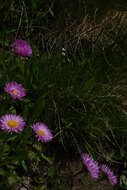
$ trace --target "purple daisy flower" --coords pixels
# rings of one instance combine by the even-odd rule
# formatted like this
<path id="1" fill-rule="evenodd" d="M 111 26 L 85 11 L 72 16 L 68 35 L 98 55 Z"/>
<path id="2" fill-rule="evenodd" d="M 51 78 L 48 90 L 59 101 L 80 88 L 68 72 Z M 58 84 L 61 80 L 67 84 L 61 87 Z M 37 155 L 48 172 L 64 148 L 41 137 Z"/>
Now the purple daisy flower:
<path id="1" fill-rule="evenodd" d="M 4 91 L 8 93 L 9 95 L 10 93 L 10 96 L 14 99 L 22 99 L 26 94 L 25 89 L 21 86 L 23 85 L 16 83 L 18 82 L 10 82 L 6 84 L 4 88 Z"/>
<path id="2" fill-rule="evenodd" d="M 101 166 L 100 164 L 100 169 L 104 172 L 108 179 L 111 185 L 116 185 L 117 183 L 117 178 L 108 166 L 104 164 L 102 164 Z"/>
<path id="3" fill-rule="evenodd" d="M 27 57 L 32 55 L 32 49 L 30 45 L 24 40 L 15 40 L 15 41 L 11 46 L 11 50 L 17 54 L 24 57 Z"/>
<path id="4" fill-rule="evenodd" d="M 1 129 L 11 133 L 21 131 L 23 130 L 25 123 L 22 117 L 14 114 L 7 114 L 3 116 L 0 118 L 0 127 Z"/>
<path id="5" fill-rule="evenodd" d="M 99 167 L 97 163 L 86 153 L 83 153 L 81 156 L 83 163 L 87 169 L 91 177 L 95 179 L 98 179 L 99 175 Z"/>
<path id="6" fill-rule="evenodd" d="M 53 138 L 52 134 L 49 128 L 44 124 L 40 122 L 36 122 L 38 123 L 34 123 L 32 126 L 34 133 L 35 131 L 35 136 L 37 137 L 39 141 L 46 142 L 48 142 L 52 140 Z"/>

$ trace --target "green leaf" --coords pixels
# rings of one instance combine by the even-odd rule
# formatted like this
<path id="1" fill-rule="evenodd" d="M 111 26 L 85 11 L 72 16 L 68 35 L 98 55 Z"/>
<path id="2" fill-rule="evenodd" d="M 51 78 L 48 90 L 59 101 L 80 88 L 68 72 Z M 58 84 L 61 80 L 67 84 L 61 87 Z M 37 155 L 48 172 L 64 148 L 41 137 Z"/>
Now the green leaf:
<path id="1" fill-rule="evenodd" d="M 42 145 L 38 143 L 34 144 L 33 143 L 33 147 L 39 152 L 41 152 L 42 148 Z"/>
<path id="2" fill-rule="evenodd" d="M 37 156 L 38 157 L 36 153 L 32 151 L 29 151 L 28 154 L 28 158 L 31 160 L 37 160 Z"/>
<path id="3" fill-rule="evenodd" d="M 120 186 L 125 189 L 127 189 L 127 177 L 125 175 L 121 175 L 123 176 L 120 176 Z"/>
<path id="4" fill-rule="evenodd" d="M 17 176 L 16 175 L 12 175 L 8 177 L 9 184 L 12 184 L 17 182 L 18 180 Z"/>
<path id="5" fill-rule="evenodd" d="M 92 90 L 94 87 L 96 83 L 94 78 L 92 78 L 84 82 L 83 80 L 83 82 L 81 86 L 83 87 L 81 87 L 83 91 L 83 92 L 87 92 Z"/>
<path id="6" fill-rule="evenodd" d="M 53 162 L 50 158 L 46 156 L 42 153 L 41 152 L 41 157 L 45 160 L 50 164 L 54 163 Z"/>
<path id="7" fill-rule="evenodd" d="M 54 13 L 50 7 L 49 9 L 49 13 L 53 16 L 54 16 Z"/>
<path id="8" fill-rule="evenodd" d="M 25 171 L 29 171 L 28 170 L 27 166 L 24 160 L 21 162 L 21 164 Z"/>
<path id="9" fill-rule="evenodd" d="M 51 167 L 50 169 L 49 167 L 47 173 L 49 177 L 54 177 L 56 172 L 54 167 Z"/>
<path id="10" fill-rule="evenodd" d="M 5 170 L 1 169 L 0 170 L 0 175 L 2 176 L 6 176 L 7 174 L 7 172 Z"/>

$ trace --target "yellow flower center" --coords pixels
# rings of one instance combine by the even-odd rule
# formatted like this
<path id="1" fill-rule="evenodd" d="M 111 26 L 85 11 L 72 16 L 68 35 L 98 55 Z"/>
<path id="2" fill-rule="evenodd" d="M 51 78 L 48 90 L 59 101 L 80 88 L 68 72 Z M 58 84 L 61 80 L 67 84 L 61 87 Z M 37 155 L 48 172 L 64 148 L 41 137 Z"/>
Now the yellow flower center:
<path id="1" fill-rule="evenodd" d="M 18 124 L 18 122 L 14 120 L 9 120 L 7 123 L 7 125 L 11 128 L 15 128 Z"/>
<path id="2" fill-rule="evenodd" d="M 38 131 L 37 129 L 37 134 L 41 136 L 45 136 L 43 135 L 45 134 L 43 130 L 39 129 Z"/>
<path id="3" fill-rule="evenodd" d="M 17 93 L 17 90 L 12 90 L 12 94 L 17 95 L 18 91 Z"/>

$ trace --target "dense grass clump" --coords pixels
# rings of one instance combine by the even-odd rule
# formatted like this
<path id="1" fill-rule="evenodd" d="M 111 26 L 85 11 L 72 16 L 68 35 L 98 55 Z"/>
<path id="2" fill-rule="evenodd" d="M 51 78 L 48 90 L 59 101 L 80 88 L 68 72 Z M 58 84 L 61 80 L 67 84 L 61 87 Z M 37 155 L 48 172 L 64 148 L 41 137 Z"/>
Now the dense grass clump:
<path id="1" fill-rule="evenodd" d="M 91 0 L 90 4 L 84 1 L 78 1 L 70 2 L 66 7 L 66 2 L 60 1 L 49 1 L 46 3 L 39 1 L 4 1 L 1 8 L 0 55 L 0 101 L 0 116 L 1 120 L 0 127 L 0 174 L 1 178 L 0 189 L 14 189 L 18 188 L 24 184 L 24 177 L 29 183 L 29 187 L 34 190 L 49 189 L 69 190 L 72 188 L 73 174 L 69 174 L 69 177 L 62 174 L 64 164 L 76 160 L 80 163 L 82 153 L 86 152 L 89 158 L 85 163 L 89 164 L 89 160 L 93 160 L 92 157 L 99 163 L 103 163 L 105 173 L 110 175 L 110 179 L 114 180 L 114 175 L 107 165 L 109 163 L 116 176 L 120 177 L 120 182 L 118 181 L 121 187 L 126 187 L 126 160 L 127 150 L 126 146 L 127 142 L 127 109 L 126 104 L 127 84 L 126 28 L 124 24 L 126 20 L 126 13 L 122 13 L 115 10 L 109 10 L 109 7 L 102 11 L 101 6 L 98 5 L 99 1 L 94 5 Z M 15 119 L 18 115 L 23 118 L 23 127 L 19 126 L 14 130 L 19 121 Z M 23 43 L 22 45 L 13 43 L 16 39 Z M 84 168 L 80 167 L 80 172 L 85 172 Z M 113 2 L 111 8 L 116 7 Z M 12 51 L 12 43 L 15 44 Z M 30 51 L 26 52 L 28 46 Z M 9 11 L 5 14 L 5 9 Z M 46 138 L 41 138 L 44 134 Z M 39 121 L 39 129 L 37 125 Z M 115 185 L 117 180 L 115 177 Z"/>

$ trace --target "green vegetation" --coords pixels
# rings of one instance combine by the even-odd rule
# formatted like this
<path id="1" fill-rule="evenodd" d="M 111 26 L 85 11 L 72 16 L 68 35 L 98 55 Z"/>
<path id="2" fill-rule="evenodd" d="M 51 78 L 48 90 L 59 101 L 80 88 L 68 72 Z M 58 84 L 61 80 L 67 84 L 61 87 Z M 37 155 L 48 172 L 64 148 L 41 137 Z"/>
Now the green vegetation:
<path id="1" fill-rule="evenodd" d="M 0 133 L 0 189 L 10 190 L 18 187 L 19 184 L 23 184 L 24 177 L 30 177 L 30 190 L 70 190 L 72 186 L 71 181 L 72 176 L 68 176 L 60 175 L 60 169 L 64 163 L 74 160 L 80 160 L 80 156 L 81 152 L 87 152 L 99 162 L 103 162 L 109 164 L 113 168 L 115 173 L 120 179 L 118 189 L 127 188 L 127 184 L 126 180 L 127 174 L 126 170 L 127 156 L 127 55 L 127 31 L 126 27 L 127 13 L 120 11 L 126 9 L 127 6 L 125 0 L 121 3 L 112 3 L 110 7 L 104 10 L 100 4 L 89 3 L 83 0 L 67 1 L 48 0 L 47 2 L 37 0 L 19 1 L 10 1 L 2 1 L 0 20 L 0 82 L 0 116 L 9 113 L 22 115 L 27 124 L 23 132 L 16 134 L 9 134 L 1 130 Z M 38 142 L 30 126 L 33 121 L 41 121 L 47 124 L 53 132 L 54 138 L 50 143 L 45 144 Z M 31 44 L 33 51 L 33 55 L 28 59 L 22 59 L 10 51 L 10 45 L 16 39 L 25 39 Z M 16 81 L 22 84 L 26 90 L 27 96 L 21 101 L 11 99 L 3 90 L 5 82 Z M 84 171 L 84 175 L 88 174 L 81 166 L 80 170 Z"/>

